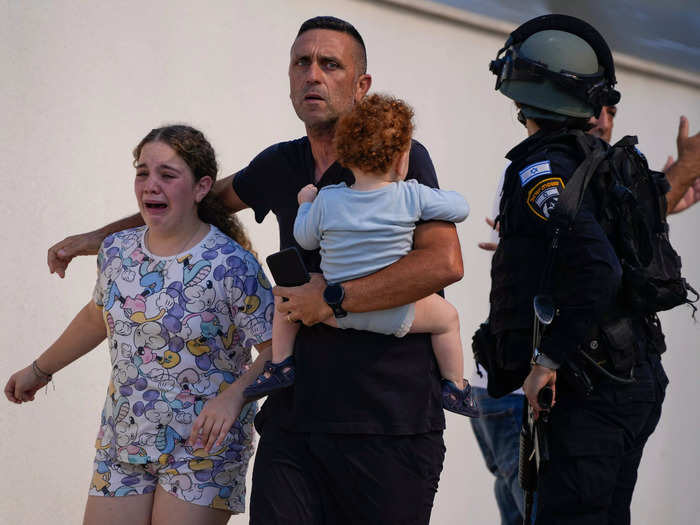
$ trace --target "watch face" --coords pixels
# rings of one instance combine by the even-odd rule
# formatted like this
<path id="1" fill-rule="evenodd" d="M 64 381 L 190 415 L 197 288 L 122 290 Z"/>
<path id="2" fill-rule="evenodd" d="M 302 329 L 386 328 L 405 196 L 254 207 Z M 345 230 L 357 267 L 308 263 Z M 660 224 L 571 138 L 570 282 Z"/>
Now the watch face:
<path id="1" fill-rule="evenodd" d="M 341 285 L 337 284 L 333 284 L 327 286 L 324 291 L 324 299 L 329 305 L 334 304 L 339 305 L 342 301 L 344 297 L 344 291 Z"/>

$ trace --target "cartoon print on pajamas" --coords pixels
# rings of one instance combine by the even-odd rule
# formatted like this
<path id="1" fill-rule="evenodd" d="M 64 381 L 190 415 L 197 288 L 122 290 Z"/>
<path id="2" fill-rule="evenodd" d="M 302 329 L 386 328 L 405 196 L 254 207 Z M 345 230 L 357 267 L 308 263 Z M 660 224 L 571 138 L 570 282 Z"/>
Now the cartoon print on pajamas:
<path id="1" fill-rule="evenodd" d="M 203 259 L 196 262 L 196 264 L 191 264 L 190 261 L 191 255 L 188 255 L 181 259 L 177 260 L 183 264 L 183 282 L 184 286 L 195 286 L 204 280 L 209 274 L 211 270 L 211 266 L 210 262 Z"/>
<path id="2" fill-rule="evenodd" d="M 185 308 L 189 314 L 183 318 L 182 323 L 181 335 L 188 340 L 187 348 L 193 355 L 198 356 L 211 351 L 211 340 L 223 334 L 219 319 L 212 309 L 216 296 L 212 281 L 208 279 L 207 283 L 189 285 L 184 288 Z M 196 329 L 202 335 L 196 339 L 191 336 Z M 199 326 L 196 325 L 199 319 Z"/>
<path id="3" fill-rule="evenodd" d="M 146 226 L 111 235 L 105 240 L 98 256 L 98 278 L 93 297 L 102 310 L 107 329 L 112 371 L 96 445 L 97 453 L 90 494 L 115 496 L 153 491 L 157 481 L 184 500 L 239 512 L 243 509 L 246 470 L 252 451 L 254 404 L 247 405 L 220 447 L 206 457 L 200 443 L 194 447 L 184 447 L 194 421 L 206 402 L 233 383 L 250 362 L 251 346 L 271 338 L 271 325 L 274 303 L 269 282 L 254 257 L 213 227 L 203 241 L 184 254 L 160 258 L 149 252 L 143 241 Z"/>
<path id="4" fill-rule="evenodd" d="M 173 471 L 175 472 L 167 472 L 161 481 L 168 491 L 179 496 L 186 501 L 193 502 L 201 498 L 203 494 L 203 491 L 190 476 Z"/>
<path id="5" fill-rule="evenodd" d="M 173 418 L 173 411 L 171 406 L 166 401 L 160 400 L 155 402 L 151 408 L 145 411 L 145 418 L 156 424 L 157 433 L 153 437 L 153 442 L 158 451 L 164 454 L 170 454 L 174 449 L 176 444 L 184 439 L 169 424 Z"/>

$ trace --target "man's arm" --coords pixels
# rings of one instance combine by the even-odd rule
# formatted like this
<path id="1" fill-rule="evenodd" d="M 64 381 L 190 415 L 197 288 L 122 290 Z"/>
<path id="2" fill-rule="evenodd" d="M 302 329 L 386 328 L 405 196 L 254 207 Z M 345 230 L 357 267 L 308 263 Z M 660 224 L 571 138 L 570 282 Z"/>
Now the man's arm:
<path id="1" fill-rule="evenodd" d="M 94 231 L 70 236 L 50 247 L 47 254 L 47 263 L 49 267 L 50 273 L 57 273 L 61 278 L 65 277 L 66 268 L 74 257 L 84 255 L 96 255 L 102 242 L 108 235 L 120 231 L 140 226 L 145 223 L 139 213 L 126 218 L 116 221 Z M 212 192 L 232 214 L 248 207 L 238 196 L 233 188 L 232 182 L 234 174 L 216 182 Z"/>
<path id="2" fill-rule="evenodd" d="M 233 187 L 233 180 L 236 174 L 232 174 L 216 182 L 212 190 L 213 194 L 224 206 L 230 213 L 235 213 L 249 207 L 238 195 Z"/>
<path id="3" fill-rule="evenodd" d="M 553 275 L 548 278 L 557 312 L 556 316 L 545 332 L 538 349 L 556 364 L 561 364 L 578 351 L 579 345 L 584 342 L 594 324 L 601 321 L 614 304 L 622 280 L 622 269 L 614 249 L 605 232 L 596 219 L 593 198 L 585 198 L 583 205 L 577 215 L 573 227 L 563 234 L 559 241 L 559 247 L 553 266 Z"/>
<path id="4" fill-rule="evenodd" d="M 418 225 L 414 233 L 414 249 L 391 265 L 373 274 L 344 283 L 345 295 L 342 306 L 346 310 L 352 312 L 365 312 L 391 308 L 411 303 L 438 291 L 462 278 L 463 268 L 460 245 L 454 224 L 445 222 L 433 221 Z M 332 311 L 322 298 L 326 283 L 322 276 L 315 274 L 310 282 L 300 287 L 274 287 L 273 292 L 276 296 L 288 297 L 288 301 L 279 304 L 278 310 L 286 314 L 288 312 L 292 320 L 300 320 L 309 326 L 325 320 L 332 316 Z"/>
<path id="5" fill-rule="evenodd" d="M 136 214 L 131 216 L 111 223 L 103 227 L 93 231 L 81 234 L 70 236 L 50 247 L 47 254 L 47 263 L 51 273 L 56 273 L 62 278 L 64 278 L 67 267 L 73 258 L 77 256 L 88 255 L 96 255 L 103 240 L 110 234 L 127 229 L 137 227 L 144 224 L 143 220 L 140 214 Z"/>
<path id="6" fill-rule="evenodd" d="M 667 203 L 667 210 L 671 213 L 676 213 L 686 208 L 676 209 L 682 199 L 685 203 L 689 191 L 693 191 L 694 185 L 700 175 L 700 132 L 689 137 L 689 123 L 687 118 L 683 116 L 680 119 L 679 129 L 677 138 L 678 160 L 665 170 L 671 189 L 666 195 Z"/>

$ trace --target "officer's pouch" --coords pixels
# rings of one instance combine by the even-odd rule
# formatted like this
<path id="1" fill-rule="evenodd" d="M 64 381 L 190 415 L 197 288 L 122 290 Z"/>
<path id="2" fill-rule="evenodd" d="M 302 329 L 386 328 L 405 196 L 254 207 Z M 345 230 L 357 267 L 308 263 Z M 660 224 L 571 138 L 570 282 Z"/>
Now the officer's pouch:
<path id="1" fill-rule="evenodd" d="M 489 374 L 493 366 L 493 361 L 496 349 L 496 341 L 495 337 L 491 331 L 488 321 L 482 323 L 472 337 L 472 347 L 474 359 L 478 366 L 483 367 Z"/>
<path id="2" fill-rule="evenodd" d="M 606 322 L 599 326 L 599 330 L 601 341 L 601 351 L 605 353 L 610 360 L 610 366 L 604 366 L 613 373 L 622 374 L 627 374 L 634 367 L 636 355 L 636 341 L 639 331 L 635 331 L 635 327 L 631 319 L 622 317 L 613 321 Z"/>
<path id="3" fill-rule="evenodd" d="M 532 350 L 531 333 L 527 330 L 511 330 L 497 334 L 495 338 L 496 343 L 493 370 L 489 372 L 487 389 L 490 396 L 496 398 L 501 397 L 521 388 L 531 369 Z"/>
<path id="4" fill-rule="evenodd" d="M 488 384 L 487 389 L 490 396 L 496 398 L 504 396 L 521 387 L 530 369 L 529 363 L 531 354 L 526 331 L 521 338 L 518 333 L 505 332 L 497 335 L 492 332 L 489 323 L 482 323 L 472 338 L 472 348 L 476 362 L 488 372 Z"/>

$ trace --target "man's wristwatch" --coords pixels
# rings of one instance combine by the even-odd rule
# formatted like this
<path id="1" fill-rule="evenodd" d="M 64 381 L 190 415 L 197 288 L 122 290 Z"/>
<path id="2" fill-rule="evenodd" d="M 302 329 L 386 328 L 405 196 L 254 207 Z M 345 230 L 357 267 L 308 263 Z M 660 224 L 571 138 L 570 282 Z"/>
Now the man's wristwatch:
<path id="1" fill-rule="evenodd" d="M 554 361 L 544 354 L 539 351 L 539 349 L 535 349 L 535 352 L 531 364 L 535 365 L 539 365 L 550 369 L 557 370 L 560 365 Z"/>
<path id="2" fill-rule="evenodd" d="M 341 318 L 347 316 L 347 312 L 341 306 L 345 296 L 345 291 L 341 284 L 337 284 L 329 283 L 322 294 L 325 301 L 333 311 L 334 317 L 337 318 Z"/>

